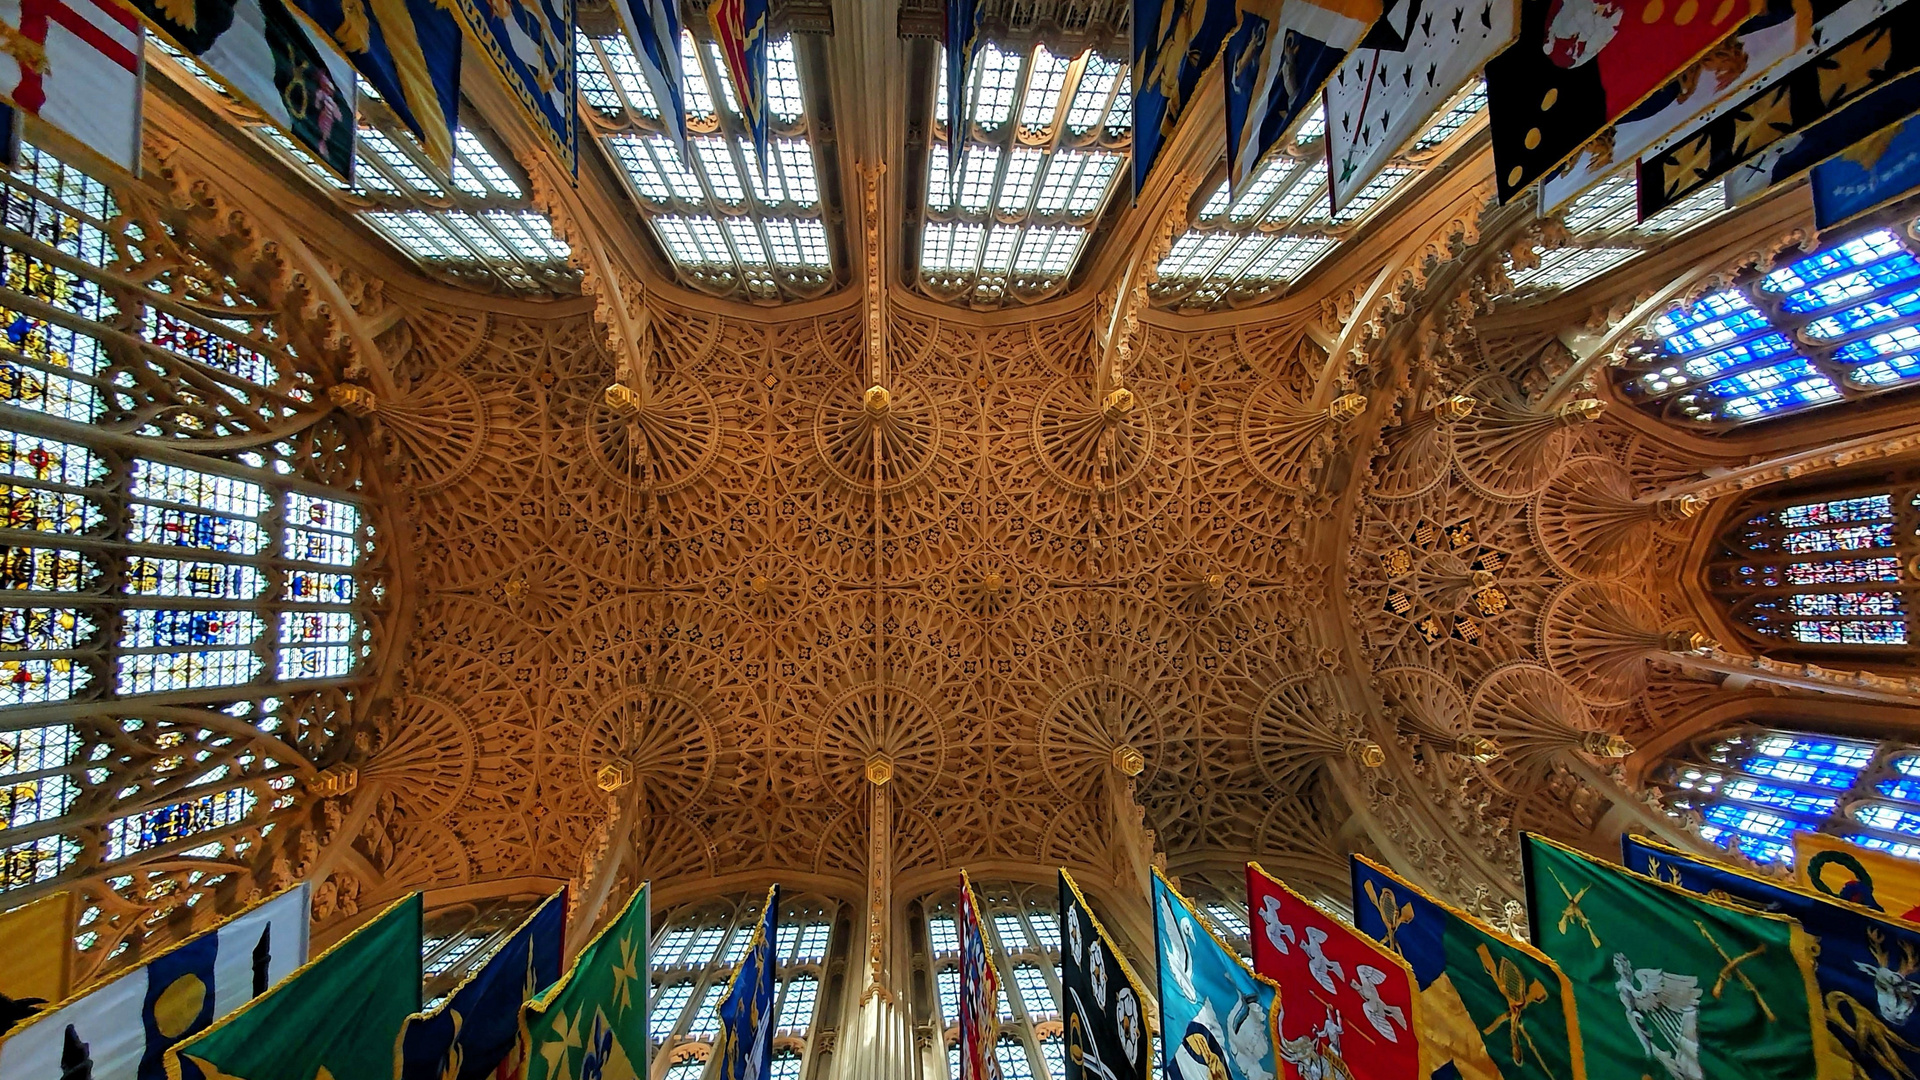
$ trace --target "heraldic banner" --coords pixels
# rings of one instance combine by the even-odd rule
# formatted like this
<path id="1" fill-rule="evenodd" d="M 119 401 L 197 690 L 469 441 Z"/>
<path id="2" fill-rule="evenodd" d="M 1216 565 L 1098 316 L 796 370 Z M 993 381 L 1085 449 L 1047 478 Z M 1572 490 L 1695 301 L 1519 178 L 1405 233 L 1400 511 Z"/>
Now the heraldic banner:
<path id="1" fill-rule="evenodd" d="M 961 956 L 959 1000 L 960 1026 L 961 1076 L 955 1080 L 1000 1080 L 994 1049 L 997 1035 L 997 1004 L 1001 996 L 1000 979 L 989 954 L 978 904 L 964 869 L 961 876 L 958 928 Z"/>
<path id="2" fill-rule="evenodd" d="M 1811 961 L 1812 940 L 1796 921 L 1723 903 L 1597 860 L 1529 832 L 1521 838 L 1533 942 L 1559 965 L 1573 985 L 1589 1080 L 1700 1080 L 1705 1077 L 1751 1080 L 1845 1080 L 1853 1075 L 1853 1065 L 1829 1038 Z"/>
<path id="3" fill-rule="evenodd" d="M 1145 1026 L 1147 994 L 1066 870 L 1059 871 L 1061 933 L 1064 946 L 1061 973 L 1067 1051 L 1065 1080 L 1145 1080 L 1154 1073 L 1151 1064 L 1151 1039 Z"/>
<path id="4" fill-rule="evenodd" d="M 517 1048 L 521 1006 L 554 983 L 560 975 L 567 893 L 564 887 L 545 900 L 476 971 L 472 971 L 438 1007 L 407 1019 L 395 1065 L 399 1080 L 488 1080 Z"/>
<path id="5" fill-rule="evenodd" d="M 1433 1075 L 1450 1063 L 1462 1080 L 1583 1080 L 1586 1075 L 1571 984 L 1545 954 L 1427 895 L 1378 864 L 1357 855 L 1353 859 L 1355 927 L 1397 952 L 1409 963 L 1420 988 L 1423 1052 L 1429 1056 L 1423 1068 Z"/>
<path id="6" fill-rule="evenodd" d="M 779 888 L 777 884 L 769 888 L 762 919 L 748 945 L 729 990 L 717 1007 L 722 1030 L 713 1052 L 719 1063 L 713 1074 L 719 1080 L 769 1080 L 775 1023 L 775 960 L 773 951 L 778 929 Z"/>
<path id="7" fill-rule="evenodd" d="M 1816 943 L 1815 975 L 1831 1031 L 1871 1080 L 1910 1080 L 1920 1068 L 1920 1024 L 1913 1015 L 1920 1000 L 1920 985 L 1909 978 L 1920 965 L 1920 928 L 1755 877 L 1732 867 L 1702 859 L 1636 837 L 1623 836 L 1623 861 L 1631 869 L 1687 889 L 1796 919 Z"/>
<path id="8" fill-rule="evenodd" d="M 72 893 L 58 892 L 0 915 L 0 940 L 6 943 L 6 951 L 0 955 L 0 1035 L 4 1034 L 13 1022 L 26 1017 L 35 1006 L 62 1001 L 68 992 L 72 926 Z"/>
<path id="9" fill-rule="evenodd" d="M 1839 837 L 1807 831 L 1794 833 L 1795 879 L 1803 888 L 1910 921 L 1920 921 L 1920 863 L 1852 844 Z"/>
<path id="10" fill-rule="evenodd" d="M 173 946 L 71 1000 L 50 1007 L 12 1030 L 0 1049 L 0 1079 L 11 1080 L 88 1076 L 92 1080 L 152 1080 L 163 1075 L 166 1051 L 268 990 L 307 961 L 310 887 L 304 883 L 274 895 Z M 18 939 L 6 938 L 10 950 Z M 63 923 L 63 938 L 72 931 Z"/>
<path id="11" fill-rule="evenodd" d="M 1220 1080 L 1270 1080 L 1280 1074 L 1276 1054 L 1279 1018 L 1276 984 L 1255 974 L 1217 936 L 1207 920 L 1155 870 L 1153 876 L 1162 1038 L 1168 1074 L 1175 1077 Z"/>
<path id="12" fill-rule="evenodd" d="M 164 1063 L 168 1080 L 328 1080 L 390 1076 L 393 1068 L 394 1048 L 408 1014 L 418 1011 L 421 1001 L 422 894 L 416 892 L 398 901 L 240 1010 L 169 1050 Z"/>
<path id="13" fill-rule="evenodd" d="M 577 166 L 577 59 L 575 51 L 575 4 L 569 0 L 443 0 L 456 11 L 471 38 L 538 129 L 544 133 L 552 150 L 570 172 Z"/>
<path id="14" fill-rule="evenodd" d="M 1323 911 L 1252 862 L 1246 870 L 1250 911 L 1257 926 L 1250 936 L 1255 970 L 1278 984 L 1283 1008 L 1280 1018 L 1281 1055 L 1288 1080 L 1318 1080 L 1343 1063 L 1355 1080 L 1426 1080 L 1429 1070 L 1423 1069 L 1417 1035 L 1425 1026 L 1420 1018 L 1412 971 L 1400 956 Z"/>
<path id="15" fill-rule="evenodd" d="M 650 883 L 643 883 L 616 917 L 583 948 L 566 974 L 538 998 L 527 1002 L 521 1012 L 522 1044 L 526 1046 L 523 1080 L 554 1080 L 561 1077 L 597 1076 L 607 1080 L 632 1080 L 646 1075 L 646 1009 L 649 990 L 647 949 L 650 923 Z"/>

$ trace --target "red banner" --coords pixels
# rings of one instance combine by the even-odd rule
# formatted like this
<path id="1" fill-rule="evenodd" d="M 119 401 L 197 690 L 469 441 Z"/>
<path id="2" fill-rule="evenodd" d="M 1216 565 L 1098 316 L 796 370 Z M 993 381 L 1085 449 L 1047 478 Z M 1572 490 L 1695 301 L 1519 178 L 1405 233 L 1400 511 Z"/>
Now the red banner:
<path id="1" fill-rule="evenodd" d="M 1355 1080 L 1424 1080 L 1417 1037 L 1414 973 L 1398 955 L 1329 915 L 1251 862 L 1247 868 L 1251 938 L 1256 972 L 1280 984 L 1280 1062 L 1286 1080 L 1316 1080 L 1321 1077 L 1349 1075 Z"/>

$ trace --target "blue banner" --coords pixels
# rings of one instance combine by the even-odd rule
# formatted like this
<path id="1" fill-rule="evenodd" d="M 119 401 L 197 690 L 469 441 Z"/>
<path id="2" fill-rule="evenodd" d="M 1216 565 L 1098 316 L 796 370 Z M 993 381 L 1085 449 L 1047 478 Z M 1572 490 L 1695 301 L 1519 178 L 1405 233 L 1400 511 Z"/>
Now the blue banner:
<path id="1" fill-rule="evenodd" d="M 778 885 L 769 889 L 762 921 L 751 940 L 729 991 L 718 1007 L 723 1032 L 713 1051 L 718 1061 L 717 1080 L 770 1080 L 772 1040 L 776 1022 L 773 1012 L 775 983 L 773 944 L 777 936 Z"/>
<path id="2" fill-rule="evenodd" d="M 1821 162 L 1838 155 L 1912 114 L 1920 87 L 1912 80 L 1899 80 L 1880 87 L 1802 131 L 1779 140 L 1729 172 L 1728 187 L 1729 200 L 1738 204 L 1757 197 L 1776 185 L 1792 180 Z"/>
<path id="3" fill-rule="evenodd" d="M 1920 1067 L 1920 1022 L 1913 1017 L 1920 1002 L 1920 982 L 1911 977 L 1920 969 L 1920 927 L 1885 918 L 1864 909 L 1830 901 L 1782 884 L 1774 884 L 1734 868 L 1672 850 L 1632 836 L 1622 837 L 1623 861 L 1628 868 L 1699 894 L 1711 894 L 1754 909 L 1794 917 L 1817 943 L 1815 976 L 1832 1033 L 1870 1080 L 1911 1080 Z"/>
<path id="4" fill-rule="evenodd" d="M 451 11 L 432 0 L 294 0 L 295 5 L 324 29 L 357 70 L 421 142 L 431 159 L 444 168 L 451 168 L 454 129 L 458 123 L 462 39 L 460 26 Z"/>
<path id="5" fill-rule="evenodd" d="M 1133 0 L 1132 29 L 1134 116 L 1134 197 L 1137 201 L 1156 156 L 1184 112 L 1195 87 L 1235 25 L 1236 7 L 1234 0 Z"/>
<path id="6" fill-rule="evenodd" d="M 1249 10 L 1242 13 L 1240 22 L 1225 45 L 1228 135 L 1229 179 L 1236 191 L 1260 161 L 1312 107 L 1323 84 L 1381 15 L 1381 0 L 1287 0 L 1273 17 Z"/>
<path id="7" fill-rule="evenodd" d="M 968 121 L 967 91 L 979 35 L 980 12 L 977 0 L 946 0 L 945 36 L 947 95 L 947 114 L 949 175 L 957 184 Z"/>
<path id="8" fill-rule="evenodd" d="M 1814 204 L 1816 227 L 1822 230 L 1832 228 L 1906 195 L 1920 185 L 1920 113 L 1863 140 L 1812 169 L 1809 181 Z"/>
<path id="9" fill-rule="evenodd" d="M 575 7 L 570 0 L 446 0 L 455 6 L 470 36 L 488 58 L 505 85 L 547 137 L 550 144 L 570 173 L 577 166 L 577 61 L 575 51 Z"/>
<path id="10" fill-rule="evenodd" d="M 1209 925 L 1156 870 L 1154 874 L 1154 902 L 1160 973 L 1159 990 L 1165 1074 L 1171 1077 L 1225 1077 L 1229 1080 L 1272 1080 L 1280 1075 L 1277 1058 L 1279 1010 L 1274 984 L 1258 976 L 1216 938 Z"/>
<path id="11" fill-rule="evenodd" d="M 410 1017 L 403 1032 L 399 1066 L 399 1080 L 487 1080 L 516 1044 L 521 1006 L 559 979 L 566 900 L 565 888 L 547 898 L 497 951 L 434 1010 Z"/>

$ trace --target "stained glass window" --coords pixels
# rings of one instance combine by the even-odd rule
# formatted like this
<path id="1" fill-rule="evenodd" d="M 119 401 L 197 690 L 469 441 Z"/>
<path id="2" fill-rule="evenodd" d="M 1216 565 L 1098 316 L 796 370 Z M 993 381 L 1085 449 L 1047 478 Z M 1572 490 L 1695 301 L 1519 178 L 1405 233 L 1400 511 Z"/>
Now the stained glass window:
<path id="1" fill-rule="evenodd" d="M 807 45 L 791 34 L 774 39 L 768 46 L 769 140 L 764 172 L 716 44 L 699 42 L 689 30 L 682 43 L 691 161 L 684 161 L 668 136 L 630 45 L 623 35 L 592 37 L 580 33 L 577 42 L 585 120 L 614 169 L 626 179 L 630 192 L 682 282 L 706 293 L 765 302 L 816 297 L 830 288 L 835 278 L 819 160 L 808 114 L 802 65 Z"/>
<path id="2" fill-rule="evenodd" d="M 1003 980 L 997 1005 L 1004 1045 L 997 1053 L 1017 1053 L 1020 1067 L 1029 1067 L 1026 1039 L 1044 1048 L 1047 1034 L 1059 1031 L 1059 968 L 1061 958 L 1056 891 L 1050 886 L 974 882 L 980 904 L 988 952 Z M 928 1009 L 937 1009 L 953 1061 L 959 1035 L 959 971 L 948 961 L 934 971 L 934 999 Z M 923 899 L 931 951 L 938 956 L 958 956 L 958 941 L 955 935 L 950 948 L 941 948 L 942 937 L 956 934 L 957 893 L 950 890 Z M 1013 1075 L 1047 1075 L 1032 1071 Z"/>
<path id="3" fill-rule="evenodd" d="M 1160 261 L 1150 292 L 1156 303 L 1188 309 L 1238 306 L 1277 296 L 1411 184 L 1423 164 L 1444 158 L 1479 128 L 1486 101 L 1484 86 L 1476 80 L 1442 109 L 1396 163 L 1387 167 L 1336 215 L 1332 213 L 1328 189 L 1323 116 L 1317 111 L 1299 125 L 1289 143 L 1271 153 L 1236 190 L 1223 175 L 1201 204 L 1190 225 Z"/>
<path id="4" fill-rule="evenodd" d="M 1759 861 L 1789 862 L 1795 832 L 1813 830 L 1840 835 L 1851 842 L 1920 860 L 1920 749 L 1910 745 L 1770 729 L 1747 729 L 1707 741 L 1663 767 L 1671 804 L 1700 815 L 1702 835 L 1720 844 L 1734 844 Z"/>
<path id="5" fill-rule="evenodd" d="M 1036 1080 L 1026 1049 L 1016 1035 L 1003 1033 L 996 1042 L 994 1050 L 1002 1080 Z"/>
<path id="6" fill-rule="evenodd" d="M 669 1060 L 681 1054 L 703 1054 L 721 1028 L 716 1012 L 761 921 L 763 894 L 691 903 L 667 914 L 657 925 L 665 927 L 656 936 L 650 965 L 656 976 L 649 1005 L 648 1038 Z M 792 1076 L 798 1076 L 821 1003 L 819 990 L 835 944 L 833 931 L 838 905 L 799 896 L 783 901 L 774 937 L 775 977 L 774 1014 L 779 1038 L 775 1055 L 790 1054 Z"/>
<path id="7" fill-rule="evenodd" d="M 1710 432 L 1905 387 L 1920 376 L 1920 264 L 1901 235 L 1884 228 L 1873 230 L 1708 295 L 1652 321 L 1653 336 L 1634 343 L 1621 370 L 1620 391 L 1656 415 Z"/>
<path id="8" fill-rule="evenodd" d="M 29 143 L 16 169 L 0 174 L 0 528 L 0 705 L 9 714 L 0 737 L 0 886 L 7 906 L 60 887 L 80 894 L 77 971 L 93 977 L 170 924 L 174 908 L 197 905 L 260 853 L 295 801 L 296 784 L 326 752 L 309 739 L 339 737 L 351 697 L 366 679 L 385 585 L 371 565 L 378 515 L 366 481 L 323 482 L 345 474 L 363 436 L 340 416 L 316 416 L 321 371 L 302 354 L 320 351 L 303 324 L 246 293 L 219 261 L 154 213 L 165 199 L 129 179 L 110 183 Z M 145 236 L 164 257 L 142 266 L 146 246 L 109 244 L 107 236 Z M 307 532 L 325 537 L 318 551 L 305 547 Z"/>
<path id="9" fill-rule="evenodd" d="M 918 254 L 920 288 L 938 298 L 985 308 L 1041 300 L 1064 287 L 1124 172 L 1131 141 L 1131 121 L 1125 106 L 1129 83 L 1124 60 L 1092 49 L 1069 57 L 1038 43 L 1029 50 L 991 41 L 977 51 L 968 84 L 968 102 L 957 174 L 951 164 L 944 49 L 934 65 L 935 105 L 926 160 L 925 199 Z"/>
<path id="10" fill-rule="evenodd" d="M 1722 548 L 1707 572 L 1714 590 L 1744 626 L 1770 639 L 1815 646 L 1900 646 L 1910 641 L 1908 626 L 1910 560 L 1920 549 L 1915 530 L 1920 527 L 1920 493 L 1903 489 L 1821 494 L 1828 497 L 1785 497 L 1743 508 L 1722 538 Z"/>

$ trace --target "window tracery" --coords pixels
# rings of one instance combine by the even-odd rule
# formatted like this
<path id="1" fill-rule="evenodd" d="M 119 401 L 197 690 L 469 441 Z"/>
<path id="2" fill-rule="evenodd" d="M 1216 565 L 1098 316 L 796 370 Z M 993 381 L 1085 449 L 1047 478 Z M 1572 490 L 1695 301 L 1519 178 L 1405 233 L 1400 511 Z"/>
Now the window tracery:
<path id="1" fill-rule="evenodd" d="M 1762 639 L 1816 646 L 1900 646 L 1912 640 L 1908 625 L 1910 584 L 1914 557 L 1920 553 L 1920 491 L 1908 484 L 1878 485 L 1809 495 L 1781 496 L 1744 505 L 1722 537 L 1719 555 L 1708 568 L 1709 583 L 1735 620 Z"/>
<path id="2" fill-rule="evenodd" d="M 1709 434 L 1846 400 L 1858 400 L 1906 387 L 1920 377 L 1920 261 L 1913 255 L 1911 229 L 1877 228 L 1748 278 L 1652 320 L 1652 335 L 1630 346 L 1617 383 L 1624 397 L 1657 416 Z"/>
<path id="3" fill-rule="evenodd" d="M 1568 234 L 1564 243 L 1557 247 L 1537 246 L 1532 250 L 1537 265 L 1510 273 L 1511 289 L 1516 298 L 1530 298 L 1575 288 L 1604 275 L 1720 214 L 1727 208 L 1723 185 L 1710 185 L 1644 222 L 1638 222 L 1635 179 L 1630 171 L 1607 178 L 1570 202 L 1559 216 Z"/>
<path id="4" fill-rule="evenodd" d="M 935 104 L 925 183 L 925 219 L 921 225 L 918 262 L 920 289 L 937 298 L 985 308 L 1040 300 L 1064 288 L 1124 171 L 1131 142 L 1130 82 L 1125 61 L 1091 47 L 1074 56 L 1056 53 L 1042 42 L 1025 51 L 988 40 L 978 49 L 969 76 L 967 121 L 958 173 L 951 175 L 944 48 L 934 66 Z"/>
<path id="5" fill-rule="evenodd" d="M 97 973 L 166 928 L 165 913 L 268 885 L 253 876 L 297 823 L 302 781 L 343 755 L 359 723 L 358 690 L 369 680 L 387 586 L 376 539 L 385 539 L 375 477 L 360 471 L 359 436 L 317 394 L 334 363 L 326 345 L 203 254 L 192 219 L 168 216 L 164 199 L 137 185 L 111 185 L 33 145 L 22 146 L 20 168 L 0 177 L 0 491 L 0 711 L 0 894 L 9 905 L 58 887 L 80 892 L 79 973 Z"/>
<path id="6" fill-rule="evenodd" d="M 1002 1029 L 994 1050 L 1003 1077 L 1062 1078 L 1064 1046 L 1060 1009 L 1060 947 L 1057 894 L 1053 885 L 975 882 L 989 954 L 1002 979 L 997 1011 Z M 925 946 L 933 973 L 934 1002 L 951 1080 L 959 1080 L 959 949 L 956 890 L 946 890 L 923 899 Z"/>
<path id="7" fill-rule="evenodd" d="M 431 275 L 472 287 L 522 293 L 576 292 L 579 276 L 568 263 L 570 250 L 544 213 L 532 207 L 525 177 L 490 132 L 469 114 L 455 129 L 454 161 L 447 171 L 433 164 L 389 107 L 364 80 L 360 82 L 356 161 L 351 185 L 276 127 L 249 116 L 240 125 L 264 146 Z M 192 58 L 149 36 L 152 65 L 203 97 L 239 108 L 237 101 Z"/>
<path id="8" fill-rule="evenodd" d="M 1272 152 L 1235 193 L 1223 177 L 1158 265 L 1150 293 L 1157 304 L 1187 309 L 1242 305 L 1272 298 L 1307 271 L 1431 164 L 1443 159 L 1481 127 L 1486 100 L 1484 85 L 1476 80 L 1442 109 L 1396 163 L 1387 167 L 1336 214 L 1330 212 L 1324 114 L 1318 107 L 1298 128 L 1291 143 Z"/>
<path id="9" fill-rule="evenodd" d="M 656 1055 L 673 1062 L 666 1076 L 691 1063 L 690 1075 L 697 1076 L 721 1027 L 717 1011 L 759 925 L 765 893 L 685 905 L 658 920 L 651 961 L 651 996 L 648 1013 L 648 1034 Z M 846 952 L 846 942 L 835 940 L 834 926 L 839 914 L 839 902 L 802 896 L 782 901 L 774 945 L 776 983 L 772 1014 L 777 1018 L 772 1075 L 798 1080 L 803 1070 L 821 1001 L 822 984 L 833 956 Z"/>
<path id="10" fill-rule="evenodd" d="M 1920 748 L 1903 741 L 1839 737 L 1781 727 L 1752 726 L 1702 741 L 1667 763 L 1664 778 L 1670 804 L 1700 814 L 1702 836 L 1721 845 L 1735 845 L 1758 862 L 1791 862 L 1793 833 L 1811 830 L 1838 835 L 1852 843 L 1907 858 L 1920 859 Z"/>
<path id="11" fill-rule="evenodd" d="M 781 36 L 768 44 L 768 157 L 764 178 L 725 64 L 714 41 L 698 41 L 690 30 L 683 33 L 682 54 L 691 163 L 683 161 L 664 129 L 660 110 L 641 75 L 639 63 L 624 35 L 578 36 L 577 46 L 586 116 L 611 164 L 620 173 L 664 252 L 683 282 L 706 293 L 764 302 L 818 297 L 835 282 L 831 246 L 822 206 L 822 186 L 796 35 Z"/>

